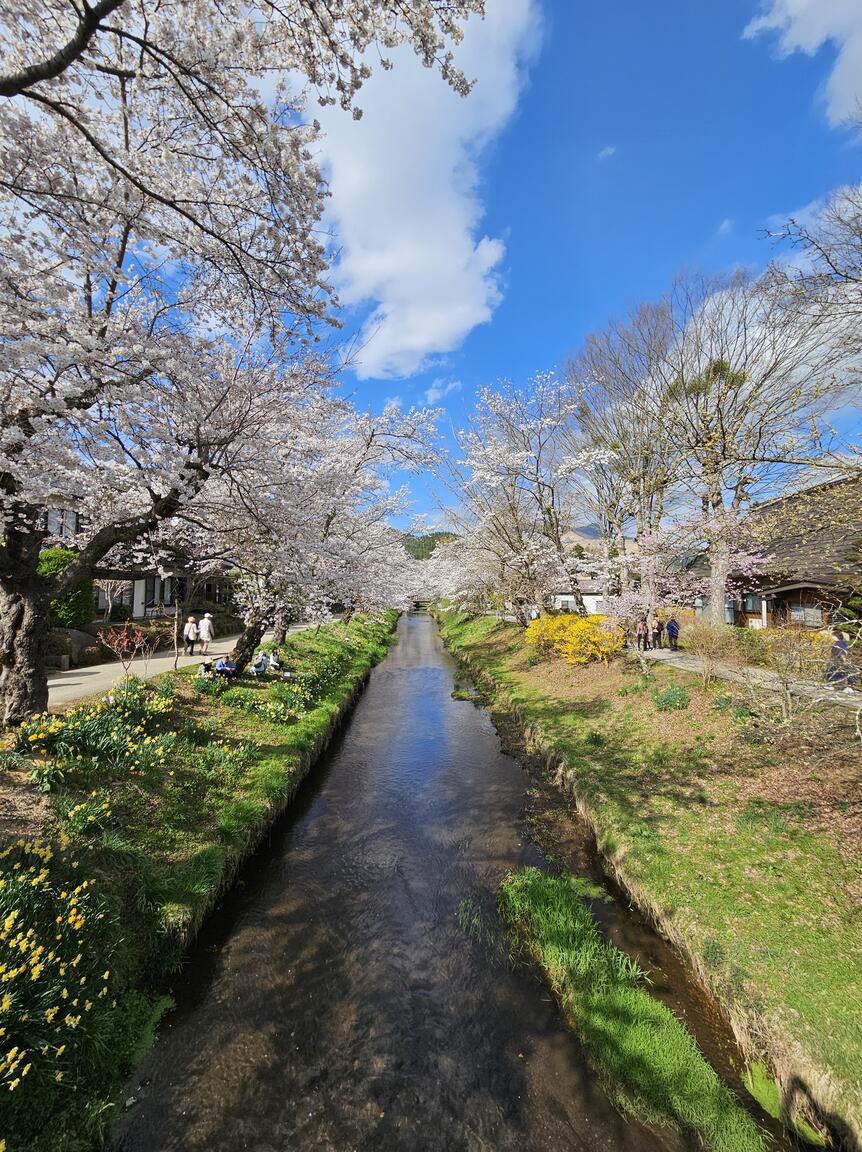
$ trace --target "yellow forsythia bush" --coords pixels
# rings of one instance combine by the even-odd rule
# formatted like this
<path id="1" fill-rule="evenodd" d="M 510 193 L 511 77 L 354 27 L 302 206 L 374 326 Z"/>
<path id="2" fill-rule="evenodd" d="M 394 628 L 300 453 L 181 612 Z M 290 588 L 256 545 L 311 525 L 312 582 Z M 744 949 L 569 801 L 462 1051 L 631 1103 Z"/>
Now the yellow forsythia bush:
<path id="1" fill-rule="evenodd" d="M 615 622 L 600 615 L 581 616 L 573 614 L 541 617 L 529 623 L 525 633 L 525 643 L 547 652 L 554 651 L 571 665 L 582 665 L 599 661 L 607 664 L 612 657 L 622 650 L 624 643 L 624 632 Z"/>

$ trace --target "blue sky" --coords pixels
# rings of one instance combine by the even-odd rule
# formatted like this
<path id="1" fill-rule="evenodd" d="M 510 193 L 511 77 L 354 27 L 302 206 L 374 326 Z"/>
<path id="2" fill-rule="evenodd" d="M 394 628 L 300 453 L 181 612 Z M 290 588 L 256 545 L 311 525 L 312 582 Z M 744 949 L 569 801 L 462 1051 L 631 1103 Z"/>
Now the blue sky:
<path id="1" fill-rule="evenodd" d="M 764 232 L 772 222 L 815 202 L 843 183 L 859 181 L 862 151 L 846 121 L 862 96 L 862 2 L 856 0 L 725 0 L 720 4 L 674 0 L 648 5 L 639 0 L 488 0 L 486 26 L 470 28 L 460 58 L 478 83 L 463 102 L 408 56 L 398 56 L 394 71 L 374 77 L 362 99 L 365 115 L 359 126 L 326 109 L 324 159 L 331 182 L 330 225 L 342 256 L 336 271 L 347 333 L 362 331 L 365 344 L 344 384 L 362 407 L 378 408 L 390 396 L 408 405 L 436 396 L 458 424 L 476 386 L 560 366 L 586 333 L 638 301 L 659 295 L 675 272 L 686 266 L 715 272 L 738 264 L 763 265 L 775 252 Z M 421 478 L 412 484 L 418 511 L 433 511 L 434 487 Z"/>

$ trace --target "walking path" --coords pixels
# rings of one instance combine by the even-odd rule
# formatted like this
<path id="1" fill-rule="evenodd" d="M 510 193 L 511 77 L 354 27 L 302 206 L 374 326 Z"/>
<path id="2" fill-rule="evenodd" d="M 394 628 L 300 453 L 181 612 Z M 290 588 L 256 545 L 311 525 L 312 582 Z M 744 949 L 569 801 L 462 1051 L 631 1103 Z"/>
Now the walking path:
<path id="1" fill-rule="evenodd" d="M 830 691 L 823 685 L 805 681 L 793 681 L 790 686 L 791 694 L 840 706 L 853 711 L 862 710 L 862 692 L 845 693 L 839 689 Z M 719 663 L 715 667 L 715 673 L 719 678 L 745 684 L 750 681 L 762 688 L 773 691 L 780 691 L 780 680 L 776 673 L 769 670 L 749 666 L 743 669 Z M 701 670 L 701 658 L 684 651 L 666 649 L 650 650 L 643 654 L 648 659 L 663 662 L 699 674 Z"/>
<path id="2" fill-rule="evenodd" d="M 88 697 L 107 692 L 122 675 L 122 669 L 117 659 L 109 662 L 52 674 L 48 677 L 49 689 L 49 707 L 54 708 Z M 174 668 L 174 654 L 171 650 L 159 653 L 147 659 L 141 658 L 132 662 L 130 673 L 144 680 Z M 230 651 L 238 638 L 238 634 L 220 638 L 211 643 L 208 656 L 213 659 Z M 203 658 L 199 653 L 192 657 L 180 656 L 177 667 L 199 664 Z M 313 625 L 307 624 L 295 624 L 288 629 L 291 633 L 301 631 Z"/>

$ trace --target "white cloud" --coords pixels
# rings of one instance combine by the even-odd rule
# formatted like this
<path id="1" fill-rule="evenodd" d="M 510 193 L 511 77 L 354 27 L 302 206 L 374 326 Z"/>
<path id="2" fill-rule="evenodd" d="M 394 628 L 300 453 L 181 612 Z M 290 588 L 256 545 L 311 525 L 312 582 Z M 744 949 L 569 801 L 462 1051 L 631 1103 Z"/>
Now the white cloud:
<path id="1" fill-rule="evenodd" d="M 749 39 L 764 33 L 775 33 L 778 38 L 778 49 L 783 56 L 800 51 L 813 56 L 828 41 L 836 50 L 836 58 L 824 90 L 828 120 L 835 125 L 859 119 L 862 96 L 862 3 L 858 0 L 765 0 L 762 13 L 745 27 L 744 36 Z"/>
<path id="2" fill-rule="evenodd" d="M 718 227 L 717 232 L 717 236 L 723 236 L 729 234 L 733 228 L 733 221 L 729 218 L 724 218 Z"/>
<path id="3" fill-rule="evenodd" d="M 598 152 L 596 157 L 598 161 L 603 161 L 612 157 L 616 154 L 617 150 L 616 146 L 612 145 L 607 145 Z"/>
<path id="4" fill-rule="evenodd" d="M 425 394 L 425 400 L 428 405 L 433 405 L 455 392 L 460 391 L 463 383 L 459 380 L 450 380 L 448 382 L 441 378 L 436 378 L 427 390 Z"/>
<path id="5" fill-rule="evenodd" d="M 466 100 L 455 95 L 434 69 L 426 69 L 409 50 L 393 51 L 394 70 L 377 69 L 358 95 L 364 117 L 357 123 L 337 108 L 316 112 L 325 133 L 321 158 L 330 181 L 329 218 L 340 253 L 333 277 L 343 304 L 371 310 L 362 332 L 357 374 L 362 378 L 400 377 L 420 371 L 436 356 L 456 349 L 474 327 L 489 320 L 501 297 L 499 270 L 505 251 L 502 239 L 481 234 L 484 209 L 480 193 L 479 161 L 483 149 L 496 137 L 516 110 L 526 66 L 537 48 L 540 21 L 537 0 L 510 0 L 490 6 L 485 21 L 470 20 L 456 61 L 477 84 Z"/>

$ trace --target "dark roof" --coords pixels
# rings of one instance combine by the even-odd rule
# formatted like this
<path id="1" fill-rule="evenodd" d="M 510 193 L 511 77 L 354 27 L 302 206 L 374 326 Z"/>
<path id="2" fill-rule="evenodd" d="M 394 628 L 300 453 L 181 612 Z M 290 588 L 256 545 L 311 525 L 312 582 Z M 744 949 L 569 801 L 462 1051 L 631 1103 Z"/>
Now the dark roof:
<path id="1" fill-rule="evenodd" d="M 747 546 L 770 557 L 767 565 L 770 585 L 777 583 L 779 578 L 790 578 L 839 587 L 862 583 L 862 478 L 851 478 L 818 485 L 754 507 L 746 518 Z"/>

